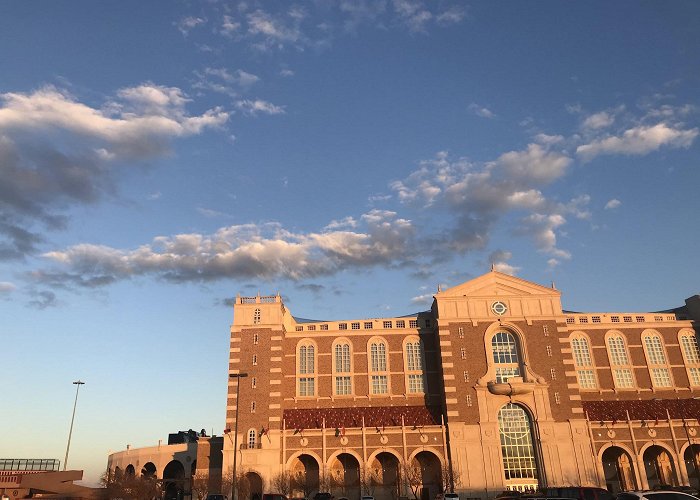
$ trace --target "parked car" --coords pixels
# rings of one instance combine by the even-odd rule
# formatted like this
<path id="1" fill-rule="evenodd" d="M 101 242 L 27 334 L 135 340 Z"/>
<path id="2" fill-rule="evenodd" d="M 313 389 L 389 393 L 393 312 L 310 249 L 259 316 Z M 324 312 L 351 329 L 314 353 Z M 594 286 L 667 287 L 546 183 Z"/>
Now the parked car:
<path id="1" fill-rule="evenodd" d="M 218 494 L 208 494 L 206 498 L 206 500 L 227 500 L 227 496 L 226 495 Z"/>
<path id="2" fill-rule="evenodd" d="M 374 500 L 374 497 L 369 495 L 366 495 L 361 497 L 361 500 Z"/>
<path id="3" fill-rule="evenodd" d="M 332 500 L 335 498 L 334 497 L 331 493 L 327 492 L 319 492 L 314 495 L 313 500 Z"/>
<path id="4" fill-rule="evenodd" d="M 459 496 L 458 494 L 453 492 L 449 492 L 444 494 L 444 500 L 459 500 Z"/>
<path id="5" fill-rule="evenodd" d="M 606 489 L 594 487 L 551 487 L 545 488 L 543 497 L 551 498 L 558 497 L 579 500 L 614 500 L 614 496 Z"/>
<path id="6" fill-rule="evenodd" d="M 282 494 L 272 493 L 266 493 L 262 495 L 262 500 L 288 500 L 286 496 Z"/>
<path id="7" fill-rule="evenodd" d="M 665 490 L 656 490 L 654 491 L 631 491 L 619 493 L 616 498 L 618 500 L 698 500 L 698 497 L 681 491 Z"/>

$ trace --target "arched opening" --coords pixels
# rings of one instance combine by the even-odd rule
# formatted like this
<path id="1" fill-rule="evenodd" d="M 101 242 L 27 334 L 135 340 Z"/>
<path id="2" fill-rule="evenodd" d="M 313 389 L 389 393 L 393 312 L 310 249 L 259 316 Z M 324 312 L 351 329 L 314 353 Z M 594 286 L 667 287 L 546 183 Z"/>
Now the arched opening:
<path id="1" fill-rule="evenodd" d="M 245 474 L 245 479 L 247 480 L 249 492 L 249 498 L 252 500 L 261 500 L 263 491 L 263 483 L 262 479 L 258 473 L 250 471 Z"/>
<path id="2" fill-rule="evenodd" d="M 684 453 L 684 460 L 689 480 L 690 486 L 696 490 L 700 489 L 700 445 L 694 444 L 691 446 L 687 447 Z"/>
<path id="3" fill-rule="evenodd" d="M 336 498 L 345 497 L 350 499 L 359 498 L 361 493 L 360 490 L 360 466 L 358 461 L 353 455 L 346 453 L 340 453 L 333 462 L 330 469 L 330 491 Z"/>
<path id="4" fill-rule="evenodd" d="M 155 478 L 157 470 L 155 465 L 151 462 L 147 462 L 143 467 L 141 471 L 141 476 L 145 478 Z"/>
<path id="5" fill-rule="evenodd" d="M 643 458 L 648 484 L 650 489 L 667 486 L 677 486 L 678 482 L 673 461 L 669 453 L 663 448 L 657 445 L 648 448 L 644 453 Z"/>
<path id="6" fill-rule="evenodd" d="M 135 476 L 135 469 L 133 465 L 131 464 L 130 464 L 126 467 L 125 472 L 125 476 L 132 478 Z"/>
<path id="7" fill-rule="evenodd" d="M 313 491 L 318 491 L 319 485 L 319 465 L 315 458 L 307 454 L 301 454 L 294 462 L 291 467 L 292 477 L 292 490 L 297 494 L 291 496 L 302 496 L 306 498 L 311 498 Z"/>
<path id="8" fill-rule="evenodd" d="M 118 480 L 122 479 L 124 473 L 123 473 L 122 469 L 118 466 L 116 466 L 114 472 L 114 477 L 113 475 L 114 480 Z"/>
<path id="9" fill-rule="evenodd" d="M 173 460 L 166 465 L 163 472 L 163 480 L 164 500 L 182 500 L 184 491 L 185 475 L 184 466 L 177 460 Z"/>
<path id="10" fill-rule="evenodd" d="M 375 458 L 370 465 L 366 479 L 366 490 L 378 500 L 395 500 L 400 494 L 400 483 L 399 462 L 396 456 L 387 452 L 381 452 Z"/>
<path id="11" fill-rule="evenodd" d="M 508 490 L 526 491 L 537 490 L 539 485 L 538 462 L 535 451 L 531 421 L 530 417 L 523 407 L 509 402 L 501 408 L 498 414 L 499 430 L 505 485 Z"/>
<path id="12" fill-rule="evenodd" d="M 620 492 L 636 489 L 636 482 L 630 456 L 621 447 L 612 446 L 604 451 L 602 457 L 603 468 L 605 479 L 606 487 L 611 493 L 616 494 Z"/>
<path id="13" fill-rule="evenodd" d="M 429 500 L 434 498 L 438 493 L 442 492 L 441 469 L 442 469 L 440 460 L 433 453 L 426 451 L 422 451 L 416 455 L 414 460 L 418 465 L 420 469 L 420 483 L 418 491 L 417 489 L 418 497 L 422 500 Z"/>

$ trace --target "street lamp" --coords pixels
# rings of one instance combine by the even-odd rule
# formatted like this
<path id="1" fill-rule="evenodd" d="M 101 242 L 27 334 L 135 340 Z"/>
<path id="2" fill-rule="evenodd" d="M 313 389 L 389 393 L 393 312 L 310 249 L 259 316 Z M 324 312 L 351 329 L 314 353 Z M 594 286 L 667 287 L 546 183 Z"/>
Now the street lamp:
<path id="1" fill-rule="evenodd" d="M 236 471 L 238 448 L 237 440 L 238 434 L 238 423 L 239 405 L 239 401 L 240 379 L 248 376 L 248 373 L 229 373 L 229 378 L 237 380 L 236 384 L 236 407 L 235 414 L 234 437 L 234 453 L 232 487 L 231 496 L 232 500 L 236 500 Z"/>
<path id="2" fill-rule="evenodd" d="M 86 384 L 79 380 L 73 382 L 73 384 L 77 386 L 76 389 L 76 394 L 74 404 L 69 434 L 66 452 L 64 461 L 64 465 L 63 470 L 66 471 L 67 465 L 68 456 L 70 445 L 75 415 L 79 390 L 80 386 Z"/>

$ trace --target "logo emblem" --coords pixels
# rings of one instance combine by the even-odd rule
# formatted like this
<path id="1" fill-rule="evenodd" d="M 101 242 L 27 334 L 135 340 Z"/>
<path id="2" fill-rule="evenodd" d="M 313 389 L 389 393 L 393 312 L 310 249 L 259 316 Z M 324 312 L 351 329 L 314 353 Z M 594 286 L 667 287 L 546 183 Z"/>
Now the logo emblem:
<path id="1" fill-rule="evenodd" d="M 500 316 L 506 313 L 508 309 L 506 305 L 502 302 L 498 301 L 492 304 L 491 307 L 492 312 L 497 315 Z"/>

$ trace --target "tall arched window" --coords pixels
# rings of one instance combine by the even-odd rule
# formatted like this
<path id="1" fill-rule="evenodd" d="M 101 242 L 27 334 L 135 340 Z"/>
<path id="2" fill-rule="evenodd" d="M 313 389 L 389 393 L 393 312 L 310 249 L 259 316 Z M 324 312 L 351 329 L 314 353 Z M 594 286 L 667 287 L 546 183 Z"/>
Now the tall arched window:
<path id="1" fill-rule="evenodd" d="M 533 441 L 533 436 L 530 418 L 526 411 L 520 406 L 512 403 L 508 403 L 500 409 L 498 414 L 499 432 L 504 474 L 507 488 L 521 490 L 532 488 L 535 489 L 538 485 L 538 476 L 537 463 Z"/>
<path id="2" fill-rule="evenodd" d="M 386 343 L 382 340 L 375 340 L 370 342 L 369 350 L 370 358 L 370 370 L 371 394 L 388 394 L 389 373 L 387 366 L 387 352 Z"/>
<path id="3" fill-rule="evenodd" d="M 423 362 L 423 355 L 421 341 L 417 338 L 411 339 L 405 343 L 404 350 L 406 381 L 407 389 L 408 393 L 425 393 L 425 386 Z"/>
<path id="4" fill-rule="evenodd" d="M 576 369 L 577 378 L 580 388 L 585 389 L 595 389 L 597 385 L 594 366 L 590 350 L 589 342 L 587 338 L 579 334 L 570 340 Z"/>
<path id="5" fill-rule="evenodd" d="M 515 337 L 512 333 L 504 331 L 499 331 L 492 337 L 491 348 L 492 348 L 493 362 L 496 367 L 496 381 L 500 383 L 506 382 L 511 378 L 521 376 L 521 363 L 518 345 Z"/>
<path id="6" fill-rule="evenodd" d="M 682 331 L 679 335 L 679 343 L 681 347 L 690 383 L 693 386 L 700 386 L 700 351 L 695 333 L 691 331 Z"/>
<path id="7" fill-rule="evenodd" d="M 304 343 L 298 347 L 298 359 L 297 366 L 298 370 L 297 374 L 298 378 L 298 396 L 315 396 L 315 377 L 316 373 L 315 352 L 315 346 L 310 343 Z"/>
<path id="8" fill-rule="evenodd" d="M 634 388 L 635 384 L 633 374 L 632 366 L 624 337 L 619 333 L 608 334 L 606 341 L 608 354 L 612 371 L 614 383 L 616 388 L 621 389 Z"/>
<path id="9" fill-rule="evenodd" d="M 251 428 L 248 432 L 248 437 L 247 441 L 248 449 L 256 449 L 257 434 L 256 430 Z"/>
<path id="10" fill-rule="evenodd" d="M 648 366 L 651 377 L 652 383 L 654 387 L 672 387 L 672 380 L 662 339 L 657 333 L 644 333 L 642 336 Z"/>
<path id="11" fill-rule="evenodd" d="M 334 345 L 334 366 L 335 388 L 335 395 L 352 395 L 351 353 L 351 351 L 349 343 L 343 341 Z"/>
<path id="12" fill-rule="evenodd" d="M 253 322 L 255 324 L 259 324 L 261 321 L 261 310 L 258 308 L 257 307 L 254 311 L 254 315 Z"/>

